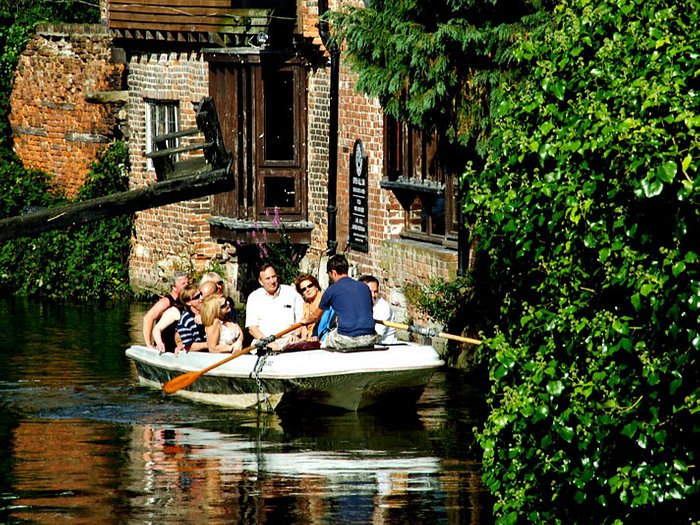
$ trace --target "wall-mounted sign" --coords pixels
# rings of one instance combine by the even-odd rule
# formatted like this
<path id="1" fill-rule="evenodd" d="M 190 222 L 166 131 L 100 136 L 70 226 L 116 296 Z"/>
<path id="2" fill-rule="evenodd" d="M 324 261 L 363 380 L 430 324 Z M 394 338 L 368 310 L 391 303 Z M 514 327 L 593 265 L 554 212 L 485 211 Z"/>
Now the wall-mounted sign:
<path id="1" fill-rule="evenodd" d="M 367 158 L 362 140 L 355 140 L 353 151 L 350 157 L 350 167 L 349 172 L 350 176 L 349 223 L 349 246 L 359 251 L 365 252 L 369 252 L 368 237 L 368 175 Z"/>

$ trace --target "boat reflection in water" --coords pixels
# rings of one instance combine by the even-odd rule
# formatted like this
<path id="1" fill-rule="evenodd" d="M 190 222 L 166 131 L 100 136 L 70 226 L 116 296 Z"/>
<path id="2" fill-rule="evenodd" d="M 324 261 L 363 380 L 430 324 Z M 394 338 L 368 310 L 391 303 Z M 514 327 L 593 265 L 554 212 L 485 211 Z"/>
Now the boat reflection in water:
<path id="1" fill-rule="evenodd" d="M 220 518 L 229 522 L 256 523 L 283 521 L 287 523 L 386 523 L 427 522 L 479 523 L 479 483 L 478 465 L 448 464 L 430 453 L 430 442 L 416 415 L 410 420 L 402 420 L 400 432 L 395 427 L 385 434 L 375 415 L 349 413 L 298 421 L 284 431 L 282 421 L 275 415 L 265 415 L 233 428 L 216 430 L 218 426 L 134 425 L 130 460 L 134 477 L 128 492 L 143 495 L 130 505 L 139 520 L 162 519 L 197 521 L 206 515 L 208 520 Z M 466 508 L 462 499 L 470 495 L 476 499 Z M 309 432 L 308 423 L 318 429 L 318 433 Z"/>

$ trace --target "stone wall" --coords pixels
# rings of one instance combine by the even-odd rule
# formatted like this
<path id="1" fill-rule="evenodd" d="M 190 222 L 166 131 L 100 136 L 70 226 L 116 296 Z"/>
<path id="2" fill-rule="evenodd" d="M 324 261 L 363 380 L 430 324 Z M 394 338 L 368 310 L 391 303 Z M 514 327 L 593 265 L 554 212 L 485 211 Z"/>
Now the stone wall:
<path id="1" fill-rule="evenodd" d="M 90 165 L 100 149 L 122 135 L 119 125 L 122 102 L 118 99 L 106 104 L 100 93 L 122 90 L 124 65 L 114 62 L 111 39 L 101 25 L 42 25 L 20 57 L 11 98 L 9 119 L 12 126 L 15 152 L 27 168 L 38 169 L 54 175 L 56 184 L 65 189 L 67 195 L 74 195 L 83 183 Z"/>

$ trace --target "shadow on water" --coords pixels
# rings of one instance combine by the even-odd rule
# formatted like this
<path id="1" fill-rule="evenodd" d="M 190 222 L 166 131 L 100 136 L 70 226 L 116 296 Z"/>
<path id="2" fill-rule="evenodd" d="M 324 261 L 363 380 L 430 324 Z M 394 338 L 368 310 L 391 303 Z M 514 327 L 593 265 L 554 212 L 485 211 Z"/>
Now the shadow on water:
<path id="1" fill-rule="evenodd" d="M 11 299 L 0 300 L 0 329 L 5 336 L 0 355 L 0 522 L 5 523 L 380 523 L 491 523 L 471 431 L 482 409 L 478 392 L 465 386 L 462 374 L 439 371 L 417 406 L 374 413 L 324 413 L 311 406 L 277 415 L 233 411 L 189 402 L 138 386 L 134 368 L 123 353 L 132 341 L 141 340 L 140 327 L 145 305 L 115 305 L 106 309 L 90 306 L 66 306 Z"/>

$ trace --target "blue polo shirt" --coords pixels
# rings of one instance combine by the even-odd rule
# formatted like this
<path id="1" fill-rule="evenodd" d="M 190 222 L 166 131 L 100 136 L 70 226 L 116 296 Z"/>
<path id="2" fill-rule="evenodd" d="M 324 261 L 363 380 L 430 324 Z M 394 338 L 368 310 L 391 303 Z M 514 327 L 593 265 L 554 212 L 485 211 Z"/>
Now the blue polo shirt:
<path id="1" fill-rule="evenodd" d="M 323 294 L 319 306 L 323 311 L 333 307 L 338 317 L 338 334 L 346 336 L 355 337 L 365 335 L 376 335 L 373 314 L 373 304 L 369 288 L 365 283 L 357 281 L 349 277 L 343 277 L 330 286 Z"/>

